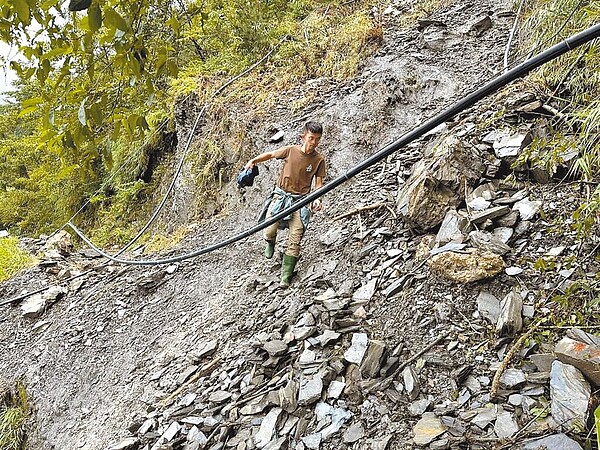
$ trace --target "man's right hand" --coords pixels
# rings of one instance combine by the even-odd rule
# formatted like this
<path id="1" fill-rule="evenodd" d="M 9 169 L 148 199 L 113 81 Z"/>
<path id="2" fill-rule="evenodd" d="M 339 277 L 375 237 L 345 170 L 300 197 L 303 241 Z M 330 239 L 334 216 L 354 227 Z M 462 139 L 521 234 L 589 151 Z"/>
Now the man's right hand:
<path id="1" fill-rule="evenodd" d="M 244 166 L 245 170 L 248 170 L 253 168 L 255 164 L 254 164 L 252 160 L 251 160 Z"/>

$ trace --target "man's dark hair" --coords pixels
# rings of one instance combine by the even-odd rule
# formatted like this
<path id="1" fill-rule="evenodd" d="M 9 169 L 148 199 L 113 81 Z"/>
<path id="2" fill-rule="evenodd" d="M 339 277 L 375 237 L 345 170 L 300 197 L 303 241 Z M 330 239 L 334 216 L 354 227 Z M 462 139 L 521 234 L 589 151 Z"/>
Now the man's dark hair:
<path id="1" fill-rule="evenodd" d="M 307 133 L 305 132 L 310 132 L 314 134 L 318 134 L 322 135 L 323 133 L 323 127 L 321 123 L 314 121 L 308 121 L 304 126 L 302 130 L 302 134 Z"/>

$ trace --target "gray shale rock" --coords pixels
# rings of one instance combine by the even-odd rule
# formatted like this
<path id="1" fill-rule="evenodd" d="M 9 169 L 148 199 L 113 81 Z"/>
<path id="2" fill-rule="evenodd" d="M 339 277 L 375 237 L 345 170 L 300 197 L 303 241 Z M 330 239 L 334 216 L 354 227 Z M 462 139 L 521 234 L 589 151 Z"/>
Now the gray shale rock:
<path id="1" fill-rule="evenodd" d="M 492 252 L 499 255 L 503 255 L 510 252 L 511 248 L 491 233 L 483 231 L 472 231 L 469 235 L 470 240 L 474 247 L 484 250 Z"/>
<path id="2" fill-rule="evenodd" d="M 513 336 L 521 330 L 523 325 L 522 317 L 523 301 L 521 296 L 518 292 L 512 291 L 501 301 L 500 307 L 501 311 L 496 326 L 496 336 Z"/>
<path id="3" fill-rule="evenodd" d="M 465 198 L 464 186 L 470 186 L 478 182 L 485 169 L 485 167 L 477 150 L 468 144 L 460 141 L 457 137 L 450 135 L 437 142 L 433 148 L 423 159 L 416 163 L 413 169 L 413 173 L 399 193 L 397 203 L 398 211 L 410 222 L 419 229 L 428 230 L 441 224 L 449 209 L 458 207 L 459 202 Z"/>
<path id="4" fill-rule="evenodd" d="M 551 409 L 553 419 L 565 429 L 576 427 L 580 429 L 585 429 L 586 418 L 588 406 L 591 394 L 591 389 L 589 384 L 579 370 L 571 365 L 565 364 L 559 361 L 554 361 L 552 365 L 550 385 Z"/>
<path id="5" fill-rule="evenodd" d="M 435 414 L 431 412 L 426 412 L 413 428 L 414 437 L 413 439 L 416 445 L 426 445 L 432 442 L 437 437 L 445 432 L 447 428 Z"/>
<path id="6" fill-rule="evenodd" d="M 600 386 L 600 347 L 589 345 L 583 342 L 577 341 L 565 336 L 557 345 L 554 352 L 557 358 L 563 363 L 572 365 L 578 369 L 596 386 Z"/>

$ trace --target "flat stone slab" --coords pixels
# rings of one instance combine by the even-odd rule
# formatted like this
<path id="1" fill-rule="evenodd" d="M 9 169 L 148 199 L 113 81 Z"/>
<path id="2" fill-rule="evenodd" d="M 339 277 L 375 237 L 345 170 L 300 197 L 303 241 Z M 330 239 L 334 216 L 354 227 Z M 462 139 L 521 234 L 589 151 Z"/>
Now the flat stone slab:
<path id="1" fill-rule="evenodd" d="M 413 441 L 418 445 L 426 445 L 432 442 L 435 438 L 444 433 L 447 429 L 447 427 L 443 425 L 441 421 L 434 413 L 426 412 L 413 428 L 414 436 Z"/>
<path id="2" fill-rule="evenodd" d="M 564 434 L 560 433 L 542 438 L 531 440 L 523 444 L 522 450 L 538 450 L 541 448 L 563 450 L 583 450 L 581 446 L 575 441 Z"/>
<path id="3" fill-rule="evenodd" d="M 589 379 L 596 385 L 600 385 L 600 348 L 583 342 L 577 341 L 566 336 L 557 344 L 554 352 L 557 358 L 562 362 L 576 367 Z"/>
<path id="4" fill-rule="evenodd" d="M 298 404 L 303 406 L 312 404 L 320 400 L 323 389 L 323 381 L 320 376 L 316 376 L 308 379 L 303 377 L 300 384 L 300 388 L 298 396 Z"/>
<path id="5" fill-rule="evenodd" d="M 581 372 L 575 367 L 561 362 L 557 360 L 553 362 L 550 374 L 550 386 L 551 408 L 552 416 L 556 422 L 560 424 L 566 429 L 573 427 L 581 427 L 581 429 L 585 429 L 587 411 L 591 393 L 591 388 Z"/>
<path id="6" fill-rule="evenodd" d="M 279 340 L 274 340 L 265 343 L 263 348 L 270 356 L 274 357 L 284 355 L 288 350 L 287 345 L 283 341 Z"/>
<path id="7" fill-rule="evenodd" d="M 368 343 L 368 337 L 366 333 L 354 333 L 352 337 L 352 341 L 351 345 L 344 354 L 344 359 L 348 362 L 352 364 L 356 364 L 360 365 L 363 359 L 367 349 Z"/>

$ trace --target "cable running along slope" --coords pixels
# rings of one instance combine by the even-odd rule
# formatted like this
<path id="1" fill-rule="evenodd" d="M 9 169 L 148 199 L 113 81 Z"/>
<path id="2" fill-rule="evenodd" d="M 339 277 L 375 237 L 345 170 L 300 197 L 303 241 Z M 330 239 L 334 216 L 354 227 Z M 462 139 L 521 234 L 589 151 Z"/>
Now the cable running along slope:
<path id="1" fill-rule="evenodd" d="M 76 226 L 69 222 L 68 226 L 87 244 L 103 256 L 114 262 L 127 265 L 150 266 L 174 263 L 200 256 L 230 245 L 260 231 L 336 188 L 351 178 L 377 163 L 423 135 L 489 95 L 513 81 L 526 75 L 531 71 L 556 58 L 600 36 L 600 23 L 573 36 L 520 64 L 487 83 L 440 113 L 381 149 L 343 175 L 336 178 L 320 189 L 309 194 L 305 198 L 284 211 L 266 220 L 262 223 L 244 231 L 228 239 L 188 253 L 173 257 L 154 260 L 127 260 L 110 255 L 93 244 Z"/>

